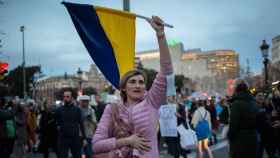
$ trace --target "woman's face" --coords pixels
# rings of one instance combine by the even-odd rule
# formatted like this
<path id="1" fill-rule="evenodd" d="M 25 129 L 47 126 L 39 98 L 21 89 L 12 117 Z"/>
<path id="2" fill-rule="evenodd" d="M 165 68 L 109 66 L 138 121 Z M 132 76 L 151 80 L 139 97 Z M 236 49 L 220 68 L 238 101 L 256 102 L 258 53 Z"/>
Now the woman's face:
<path id="1" fill-rule="evenodd" d="M 136 101 L 141 99 L 142 98 L 143 98 L 145 90 L 146 86 L 145 88 L 145 84 L 144 77 L 141 75 L 137 75 L 130 77 L 127 81 L 124 89 L 122 90 L 125 91 L 127 96 L 127 100 L 129 100 Z"/>

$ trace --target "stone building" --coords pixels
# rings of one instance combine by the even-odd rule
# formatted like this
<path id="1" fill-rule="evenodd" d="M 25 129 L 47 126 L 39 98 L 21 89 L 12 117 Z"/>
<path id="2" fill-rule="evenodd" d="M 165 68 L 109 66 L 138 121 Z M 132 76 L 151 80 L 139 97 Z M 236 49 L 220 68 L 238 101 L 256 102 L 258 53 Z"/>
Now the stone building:
<path id="1" fill-rule="evenodd" d="M 279 81 L 280 79 L 280 35 L 277 36 L 272 39 L 272 50 L 271 63 L 271 67 L 270 72 L 271 80 L 272 82 Z"/>
<path id="2" fill-rule="evenodd" d="M 175 74 L 179 74 L 191 79 L 197 82 L 196 90 L 211 92 L 215 93 L 216 92 L 224 94 L 227 86 L 226 81 L 232 79 L 239 77 L 239 55 L 235 51 L 231 50 L 221 50 L 201 51 L 201 49 L 193 49 L 185 51 L 182 42 L 177 44 L 169 47 Z M 136 53 L 136 55 L 141 61 L 144 67 L 152 69 L 159 70 L 159 50 L 150 50 Z"/>
<path id="3" fill-rule="evenodd" d="M 43 98 L 48 99 L 53 102 L 56 98 L 55 97 L 55 92 L 56 92 L 61 89 L 66 87 L 71 88 L 75 88 L 79 89 L 81 87 L 82 89 L 90 87 L 94 88 L 98 91 L 100 91 L 104 89 L 104 88 L 108 86 L 108 83 L 103 76 L 98 70 L 96 66 L 92 63 L 88 72 L 84 71 L 82 72 L 81 76 L 76 75 L 78 74 L 70 75 L 65 74 L 63 75 L 46 77 L 41 79 L 37 81 L 36 86 L 36 90 L 35 96 L 36 100 L 42 100 Z"/>

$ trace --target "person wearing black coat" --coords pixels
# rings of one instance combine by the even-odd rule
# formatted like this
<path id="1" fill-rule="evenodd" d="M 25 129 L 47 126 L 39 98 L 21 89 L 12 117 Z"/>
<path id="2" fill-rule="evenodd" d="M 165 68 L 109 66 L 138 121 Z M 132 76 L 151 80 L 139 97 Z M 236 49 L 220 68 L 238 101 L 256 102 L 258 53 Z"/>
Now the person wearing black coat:
<path id="1" fill-rule="evenodd" d="M 13 120 L 14 118 L 14 111 L 6 109 L 5 106 L 5 102 L 6 102 L 4 98 L 1 98 L 0 101 L 0 151 L 1 157 L 9 158 L 12 153 L 14 142 L 14 137 L 13 139 L 9 138 L 8 137 L 6 129 L 6 121 L 9 120 Z"/>
<path id="2" fill-rule="evenodd" d="M 59 158 L 68 158 L 68 153 L 70 149 L 73 158 L 80 158 L 81 156 L 81 150 L 82 146 L 86 146 L 87 142 L 85 134 L 85 130 L 83 122 L 82 113 L 81 109 L 74 104 L 74 101 L 72 96 L 72 92 L 69 90 L 65 90 L 63 95 L 64 105 L 60 107 L 55 110 L 55 119 L 57 123 L 58 127 L 58 148 Z M 80 131 L 81 132 L 81 138 L 80 136 Z M 82 142 L 81 144 L 81 139 L 82 137 Z"/>
<path id="3" fill-rule="evenodd" d="M 265 149 L 267 154 L 269 158 L 273 158 L 274 157 L 273 144 L 274 140 L 272 132 L 273 132 L 273 128 L 271 123 L 270 116 L 271 112 L 265 107 L 264 99 L 265 101 L 264 94 L 260 92 L 256 94 L 256 101 L 259 108 L 259 111 L 257 115 L 257 126 L 258 132 L 260 136 L 259 144 L 258 149 L 258 158 L 262 158 L 264 149 Z"/>
<path id="4" fill-rule="evenodd" d="M 230 119 L 228 135 L 230 150 L 230 154 L 231 158 L 256 158 L 257 150 L 257 123 L 256 119 L 258 111 L 254 97 L 250 93 L 247 82 L 240 79 L 235 82 L 235 91 L 231 101 L 233 101 L 230 107 Z"/>
<path id="5" fill-rule="evenodd" d="M 98 94 L 96 94 L 95 97 L 96 104 L 97 104 L 94 108 L 97 121 L 98 122 L 99 122 L 105 109 L 106 105 L 106 103 L 102 101 L 101 100 L 101 96 Z"/>
<path id="6" fill-rule="evenodd" d="M 39 124 L 39 132 L 38 130 L 40 137 L 39 135 L 40 143 L 38 149 L 41 153 L 43 153 L 44 158 L 48 158 L 49 156 L 49 149 L 52 149 L 56 154 L 58 157 L 57 142 L 57 125 L 54 117 L 54 113 L 52 111 L 52 107 L 54 107 L 50 104 L 45 104 L 44 107 L 45 107 L 43 112 L 42 110 L 40 121 Z"/>

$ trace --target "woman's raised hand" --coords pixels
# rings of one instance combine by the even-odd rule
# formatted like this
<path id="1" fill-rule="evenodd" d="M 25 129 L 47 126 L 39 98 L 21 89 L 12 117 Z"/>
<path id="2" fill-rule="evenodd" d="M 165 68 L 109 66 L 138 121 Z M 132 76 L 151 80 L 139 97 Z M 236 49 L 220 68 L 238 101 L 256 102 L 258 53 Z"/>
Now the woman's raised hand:
<path id="1" fill-rule="evenodd" d="M 164 33 L 164 23 L 162 19 L 161 19 L 157 16 L 152 16 L 152 19 L 148 20 L 147 20 L 151 25 L 158 35 L 160 35 Z"/>

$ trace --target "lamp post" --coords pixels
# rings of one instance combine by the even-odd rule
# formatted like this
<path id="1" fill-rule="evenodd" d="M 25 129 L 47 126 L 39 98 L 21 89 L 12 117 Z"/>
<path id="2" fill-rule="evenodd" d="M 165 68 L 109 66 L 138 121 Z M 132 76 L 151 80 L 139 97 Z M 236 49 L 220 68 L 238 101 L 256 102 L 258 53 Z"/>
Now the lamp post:
<path id="1" fill-rule="evenodd" d="M 264 60 L 263 61 L 264 67 L 265 81 L 264 79 L 265 86 L 265 90 L 268 90 L 268 85 L 269 87 L 268 82 L 268 66 L 269 58 L 268 60 L 269 52 L 269 46 L 264 39 L 263 42 L 261 46 L 260 47 L 260 51 L 261 49 L 262 56 Z"/>
<path id="2" fill-rule="evenodd" d="M 82 95 L 83 94 L 82 89 L 82 73 L 83 73 L 81 69 L 82 68 L 78 68 L 77 75 L 78 73 L 79 81 L 79 92 L 78 90 L 79 93 L 77 94 Z"/>
<path id="3" fill-rule="evenodd" d="M 129 12 L 130 10 L 130 0 L 123 0 L 123 10 Z"/>
<path id="4" fill-rule="evenodd" d="M 22 33 L 22 57 L 23 63 L 22 61 L 23 76 L 23 97 L 25 101 L 27 96 L 26 87 L 26 77 L 25 62 L 25 49 L 24 36 L 24 32 L 25 28 L 26 27 L 22 26 L 21 25 L 20 30 Z"/>

